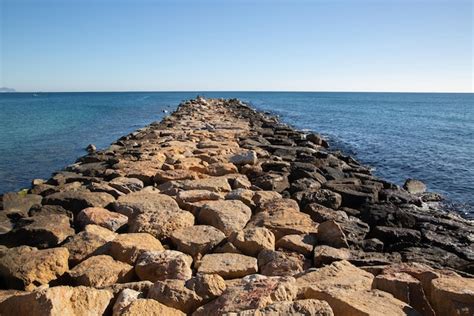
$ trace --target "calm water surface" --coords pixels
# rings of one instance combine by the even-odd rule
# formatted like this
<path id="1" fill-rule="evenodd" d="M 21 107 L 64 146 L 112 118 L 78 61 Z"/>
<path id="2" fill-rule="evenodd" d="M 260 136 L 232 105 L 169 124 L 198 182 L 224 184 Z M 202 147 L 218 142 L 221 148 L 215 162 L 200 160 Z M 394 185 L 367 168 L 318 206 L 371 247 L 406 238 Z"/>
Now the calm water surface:
<path id="1" fill-rule="evenodd" d="M 425 182 L 430 190 L 442 193 L 458 211 L 474 217 L 474 94 L 355 93 L 211 92 L 203 92 L 206 97 L 237 97 L 260 109 L 280 115 L 282 120 L 298 128 L 317 131 L 329 138 L 332 146 L 340 149 L 375 169 L 375 174 L 401 185 L 407 177 L 416 178 Z M 76 158 L 84 154 L 84 148 L 91 142 L 103 149 L 121 136 L 163 117 L 163 110 L 173 111 L 179 102 L 196 96 L 197 92 L 151 92 L 125 93 L 28 93 L 0 94 L 0 193 L 18 190 L 28 186 L 32 178 L 48 178 L 52 172 L 74 162 Z"/>

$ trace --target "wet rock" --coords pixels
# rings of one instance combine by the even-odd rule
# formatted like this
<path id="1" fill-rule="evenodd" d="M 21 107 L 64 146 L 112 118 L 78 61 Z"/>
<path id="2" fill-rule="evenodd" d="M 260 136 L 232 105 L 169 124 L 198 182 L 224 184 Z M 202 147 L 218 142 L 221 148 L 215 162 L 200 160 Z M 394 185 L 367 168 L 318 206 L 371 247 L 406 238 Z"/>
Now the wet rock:
<path id="1" fill-rule="evenodd" d="M 131 281 L 134 275 L 132 266 L 128 264 L 119 261 L 115 261 L 111 256 L 105 255 L 97 255 L 89 258 L 79 264 L 69 271 L 68 275 L 75 285 L 81 285 L 93 287 L 97 287 L 108 286 L 117 283 L 122 283 Z"/>
<path id="2" fill-rule="evenodd" d="M 0 281 L 3 287 L 22 290 L 32 290 L 38 286 L 46 284 L 64 274 L 68 269 L 68 260 L 69 254 L 67 248 L 58 248 L 39 250 L 37 248 L 24 246 L 7 249 L 0 259 Z"/>
<path id="3" fill-rule="evenodd" d="M 295 252 L 300 253 L 306 256 L 311 256 L 311 255 L 316 244 L 316 236 L 311 234 L 294 234 L 292 235 L 287 235 L 283 237 L 276 242 L 276 248 L 279 249 L 279 248 Z"/>
<path id="4" fill-rule="evenodd" d="M 250 208 L 240 201 L 232 200 L 226 200 L 224 201 L 209 201 L 202 207 L 199 213 L 198 218 L 199 223 L 213 226 L 219 229 L 228 237 L 232 232 L 242 230 L 250 219 L 252 213 Z"/>
<path id="5" fill-rule="evenodd" d="M 239 254 L 229 253 L 208 254 L 203 257 L 197 269 L 198 273 L 211 274 L 217 274 L 226 279 L 243 277 L 247 275 L 255 273 L 258 271 L 257 260 L 255 258 Z"/>
<path id="6" fill-rule="evenodd" d="M 91 207 L 85 209 L 78 213 L 77 217 L 77 221 L 80 226 L 83 227 L 90 224 L 101 226 L 108 229 L 112 231 L 116 231 L 117 230 L 128 222 L 128 217 L 119 213 L 113 212 L 103 208 L 97 207 Z"/>
<path id="7" fill-rule="evenodd" d="M 135 262 L 142 253 L 149 251 L 165 251 L 160 241 L 151 235 L 147 233 L 131 233 L 129 234 L 120 234 L 113 240 L 108 243 L 109 249 L 109 254 L 116 260 L 124 262 L 133 265 L 135 264 Z"/>
<path id="8" fill-rule="evenodd" d="M 129 305 L 123 309 L 120 315 L 123 316 L 137 316 L 148 315 L 159 316 L 163 315 L 172 316 L 184 316 L 184 313 L 176 309 L 167 306 L 162 304 L 155 300 L 151 299 L 143 299 L 141 298 L 134 301 Z"/>
<path id="9" fill-rule="evenodd" d="M 408 246 L 406 245 L 415 245 L 420 242 L 421 238 L 421 233 L 417 230 L 405 228 L 392 227 L 382 226 L 376 226 L 370 235 L 384 242 L 384 244 L 389 245 L 389 249 L 397 249 L 403 248 Z"/>
<path id="10" fill-rule="evenodd" d="M 426 190 L 426 186 L 422 181 L 414 179 L 407 179 L 402 187 L 410 193 L 413 194 L 420 194 L 425 192 Z"/>
<path id="11" fill-rule="evenodd" d="M 212 226 L 204 225 L 197 225 L 177 230 L 171 234 L 171 240 L 178 250 L 194 257 L 205 254 L 213 250 L 225 237 L 224 233 Z"/>
<path id="12" fill-rule="evenodd" d="M 311 266 L 311 262 L 304 257 L 304 255 L 292 252 L 277 251 L 269 250 L 262 250 L 258 256 L 258 264 L 261 274 L 271 276 L 290 276 L 294 275 L 303 271 Z"/>
<path id="13" fill-rule="evenodd" d="M 66 209 L 71 211 L 75 214 L 88 207 L 104 207 L 115 201 L 114 197 L 109 194 L 102 192 L 76 191 L 68 191 L 64 192 L 60 192 L 49 195 L 43 199 L 43 205 L 58 205 L 63 207 Z"/>
<path id="14" fill-rule="evenodd" d="M 47 288 L 26 294 L 15 295 L 0 303 L 0 314 L 5 315 L 31 316 L 54 315 L 102 315 L 106 310 L 113 296 L 111 292 L 92 288 L 84 287 L 56 286 L 58 287 Z"/>
<path id="15" fill-rule="evenodd" d="M 141 254 L 136 263 L 135 270 L 140 279 L 155 282 L 159 280 L 174 279 L 187 280 L 192 277 L 192 272 L 191 267 L 193 260 L 190 256 L 178 251 L 170 250 L 165 250 L 163 251 L 148 251 Z"/>
<path id="16" fill-rule="evenodd" d="M 106 243 L 114 239 L 118 235 L 108 229 L 95 225 L 87 225 L 83 231 L 73 236 L 62 246 L 69 250 L 69 263 L 72 267 L 90 256 L 103 254 L 107 252 Z"/>
<path id="17" fill-rule="evenodd" d="M 244 278 L 240 283 L 227 289 L 221 296 L 207 304 L 197 309 L 193 314 L 195 316 L 214 315 L 218 315 L 230 313 L 235 313 L 252 309 L 263 308 L 276 302 L 288 301 L 292 301 L 296 296 L 295 280 L 291 277 L 265 277 L 256 275 Z"/>
<path id="18" fill-rule="evenodd" d="M 241 231 L 232 233 L 229 237 L 229 241 L 234 245 L 244 254 L 250 256 L 256 257 L 262 250 L 266 249 L 270 250 L 274 250 L 275 246 L 275 237 L 271 231 L 265 228 L 261 227 L 256 227 L 254 228 L 248 228 Z"/>

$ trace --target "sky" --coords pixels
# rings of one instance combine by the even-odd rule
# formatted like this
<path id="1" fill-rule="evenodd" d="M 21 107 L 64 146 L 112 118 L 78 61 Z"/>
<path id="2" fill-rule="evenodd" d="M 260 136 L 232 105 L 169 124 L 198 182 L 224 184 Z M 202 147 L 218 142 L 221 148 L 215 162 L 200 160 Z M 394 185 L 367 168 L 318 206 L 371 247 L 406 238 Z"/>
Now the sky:
<path id="1" fill-rule="evenodd" d="M 267 0 L 241 1 L 129 0 L 1 0 L 0 85 L 22 91 L 328 91 L 473 92 L 473 0 L 363 0 L 291 1 Z"/>

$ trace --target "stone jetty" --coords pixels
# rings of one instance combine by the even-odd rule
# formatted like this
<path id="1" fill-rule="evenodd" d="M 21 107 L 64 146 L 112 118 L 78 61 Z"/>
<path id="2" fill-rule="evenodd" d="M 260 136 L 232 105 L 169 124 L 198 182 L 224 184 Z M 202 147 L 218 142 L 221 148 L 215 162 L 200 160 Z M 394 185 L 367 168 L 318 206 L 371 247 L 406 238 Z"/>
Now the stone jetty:
<path id="1" fill-rule="evenodd" d="M 411 180 L 402 188 L 371 175 L 370 169 L 350 157 L 331 149 L 321 136 L 296 130 L 270 115 L 256 111 L 238 100 L 198 98 L 183 103 L 169 116 L 120 139 L 103 151 L 89 146 L 88 154 L 47 180 L 34 180 L 29 190 L 2 195 L 0 217 L 0 315 L 251 315 L 474 315 L 474 223 L 439 208 L 439 195 L 427 192 L 422 182 Z"/>

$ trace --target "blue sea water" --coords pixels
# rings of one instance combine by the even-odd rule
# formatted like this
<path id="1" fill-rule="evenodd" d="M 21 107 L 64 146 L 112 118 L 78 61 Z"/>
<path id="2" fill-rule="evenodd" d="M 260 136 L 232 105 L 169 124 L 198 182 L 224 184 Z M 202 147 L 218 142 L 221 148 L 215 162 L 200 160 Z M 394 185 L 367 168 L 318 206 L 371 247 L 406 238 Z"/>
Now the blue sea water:
<path id="1" fill-rule="evenodd" d="M 430 190 L 442 193 L 454 208 L 470 217 L 474 216 L 474 94 L 375 93 L 273 92 L 199 92 L 206 97 L 237 97 L 259 109 L 280 115 L 282 120 L 298 128 L 320 132 L 329 139 L 332 146 L 354 156 L 360 161 L 374 168 L 376 175 L 401 185 L 406 178 L 416 178 L 425 182 Z M 84 149 L 89 143 L 93 143 L 103 149 L 119 137 L 154 121 L 159 120 L 166 114 L 162 110 L 172 111 L 183 100 L 195 97 L 197 92 L 123 92 L 117 93 L 0 93 L 0 192 L 15 191 L 28 186 L 32 178 L 48 178 L 53 171 L 63 168 L 85 153 Z"/>

